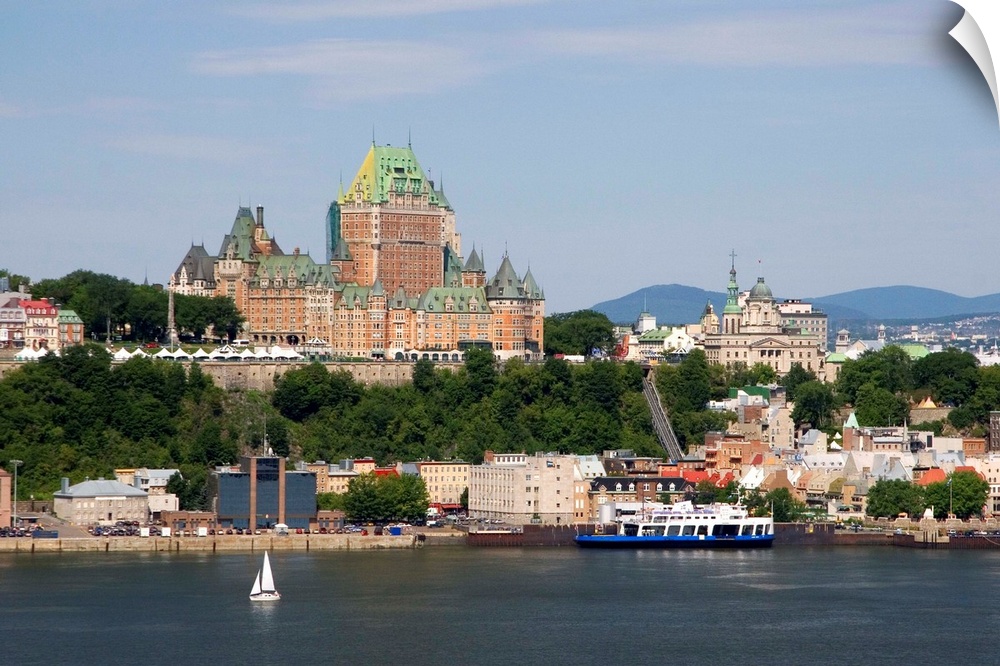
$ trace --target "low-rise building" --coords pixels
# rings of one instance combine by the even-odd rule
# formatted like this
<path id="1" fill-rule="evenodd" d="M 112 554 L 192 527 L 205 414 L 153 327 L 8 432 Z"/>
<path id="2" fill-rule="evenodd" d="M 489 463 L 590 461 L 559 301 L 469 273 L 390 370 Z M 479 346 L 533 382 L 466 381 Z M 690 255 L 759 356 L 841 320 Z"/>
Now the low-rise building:
<path id="1" fill-rule="evenodd" d="M 316 516 L 316 475 L 309 471 L 286 470 L 284 457 L 241 457 L 240 471 L 217 470 L 211 475 L 215 499 L 215 509 L 220 527 L 249 529 L 270 528 L 279 523 L 283 523 L 293 528 L 309 528 Z"/>
<path id="2" fill-rule="evenodd" d="M 471 465 L 463 461 L 426 461 L 418 464 L 419 474 L 424 481 L 427 491 L 430 504 L 439 504 L 446 509 L 458 509 L 461 505 L 461 496 L 469 486 L 469 472 Z"/>
<path id="3" fill-rule="evenodd" d="M 114 480 L 99 479 L 86 481 L 70 486 L 68 478 L 63 478 L 60 491 L 53 495 L 53 512 L 57 517 L 75 525 L 113 524 L 118 521 L 131 521 L 146 522 L 149 518 L 149 505 L 147 493 L 133 486 Z"/>

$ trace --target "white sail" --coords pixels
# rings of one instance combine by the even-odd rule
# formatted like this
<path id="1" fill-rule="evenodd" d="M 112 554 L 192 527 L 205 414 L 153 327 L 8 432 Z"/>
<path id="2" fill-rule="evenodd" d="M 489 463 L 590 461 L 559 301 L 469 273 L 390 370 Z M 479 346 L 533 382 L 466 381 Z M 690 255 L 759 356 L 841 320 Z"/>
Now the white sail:
<path id="1" fill-rule="evenodd" d="M 261 580 L 260 571 L 259 571 L 255 578 L 253 586 L 251 592 L 251 597 L 260 594 L 261 590 Z"/>
<path id="2" fill-rule="evenodd" d="M 260 586 L 262 591 L 267 592 L 275 592 L 276 590 L 274 583 L 271 569 L 267 552 L 265 551 L 263 566 L 260 578 Z"/>

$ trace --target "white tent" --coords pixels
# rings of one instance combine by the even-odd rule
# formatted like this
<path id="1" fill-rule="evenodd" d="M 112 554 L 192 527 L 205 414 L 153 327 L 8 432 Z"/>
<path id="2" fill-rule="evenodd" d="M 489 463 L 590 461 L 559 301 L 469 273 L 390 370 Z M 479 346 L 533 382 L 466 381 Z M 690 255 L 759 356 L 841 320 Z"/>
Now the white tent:
<path id="1" fill-rule="evenodd" d="M 226 357 L 239 354 L 239 351 L 230 345 L 226 344 L 219 347 L 216 352 L 222 353 Z"/>
<path id="2" fill-rule="evenodd" d="M 171 360 L 174 358 L 172 354 L 168 349 L 162 348 L 158 353 L 154 355 L 154 358 Z"/>
<path id="3" fill-rule="evenodd" d="M 246 348 L 238 355 L 241 360 L 245 360 L 247 361 L 256 359 L 256 355 L 250 349 Z"/>
<path id="4" fill-rule="evenodd" d="M 125 361 L 131 358 L 132 354 L 123 347 L 116 351 L 113 355 L 113 359 L 117 361 Z"/>
<path id="5" fill-rule="evenodd" d="M 23 361 L 30 360 L 36 360 L 39 356 L 35 351 L 27 347 L 22 349 L 14 356 L 15 360 Z"/>
<path id="6" fill-rule="evenodd" d="M 197 351 L 192 354 L 193 359 L 197 361 L 205 360 L 210 358 L 210 355 L 201 348 L 200 347 Z"/>
<path id="7" fill-rule="evenodd" d="M 269 352 L 271 356 L 276 359 L 286 359 L 293 360 L 302 358 L 301 354 L 290 348 L 288 349 L 284 349 L 277 345 L 274 345 Z"/>
<path id="8" fill-rule="evenodd" d="M 131 357 L 136 358 L 134 357 L 145 358 L 150 355 L 144 351 L 140 348 L 136 348 L 134 352 L 132 352 Z"/>
<path id="9" fill-rule="evenodd" d="M 191 356 L 181 348 L 178 348 L 173 354 L 173 358 L 176 360 L 190 360 Z"/>
<path id="10" fill-rule="evenodd" d="M 272 358 L 269 352 L 266 347 L 256 348 L 254 355 L 257 360 L 269 360 Z"/>

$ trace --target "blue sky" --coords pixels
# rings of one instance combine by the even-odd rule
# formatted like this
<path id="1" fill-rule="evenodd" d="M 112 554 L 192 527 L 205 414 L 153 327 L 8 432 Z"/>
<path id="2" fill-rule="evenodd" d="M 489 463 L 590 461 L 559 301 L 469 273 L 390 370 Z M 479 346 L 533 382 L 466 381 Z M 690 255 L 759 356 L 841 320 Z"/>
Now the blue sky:
<path id="1" fill-rule="evenodd" d="M 6 3 L 0 28 L 0 266 L 38 280 L 81 268 L 163 283 L 194 240 L 216 252 L 240 205 L 265 206 L 265 224 L 287 252 L 297 246 L 323 261 L 323 218 L 342 178 L 349 182 L 372 143 L 411 146 L 454 205 L 465 251 L 483 249 L 488 271 L 495 271 L 505 247 L 521 275 L 529 265 L 547 295 L 549 312 L 579 309 L 654 284 L 678 283 L 724 291 L 732 248 L 744 287 L 760 272 L 779 295 L 808 297 L 873 286 L 912 284 L 973 296 L 1000 291 L 995 254 L 1000 192 L 1000 129 L 988 85 L 948 33 L 963 11 L 948 0 L 889 2 L 776 2 L 524 0 L 354 0 L 299 2 L 74 2 Z"/>

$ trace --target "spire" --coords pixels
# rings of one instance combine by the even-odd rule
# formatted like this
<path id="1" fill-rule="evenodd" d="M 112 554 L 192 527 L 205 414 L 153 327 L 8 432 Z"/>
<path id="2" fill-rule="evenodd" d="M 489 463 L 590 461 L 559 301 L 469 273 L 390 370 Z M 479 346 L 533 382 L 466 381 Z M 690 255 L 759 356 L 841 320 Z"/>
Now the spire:
<path id="1" fill-rule="evenodd" d="M 476 250 L 474 245 L 472 251 L 463 268 L 463 272 L 470 272 L 485 273 L 485 267 L 483 262 Z"/>
<path id="2" fill-rule="evenodd" d="M 732 260 L 732 265 L 730 273 L 730 278 L 727 291 L 728 292 L 726 305 L 723 311 L 723 315 L 730 314 L 742 314 L 742 309 L 738 303 L 738 296 L 739 290 L 736 278 L 735 260 L 736 254 L 734 250 L 731 254 Z"/>

